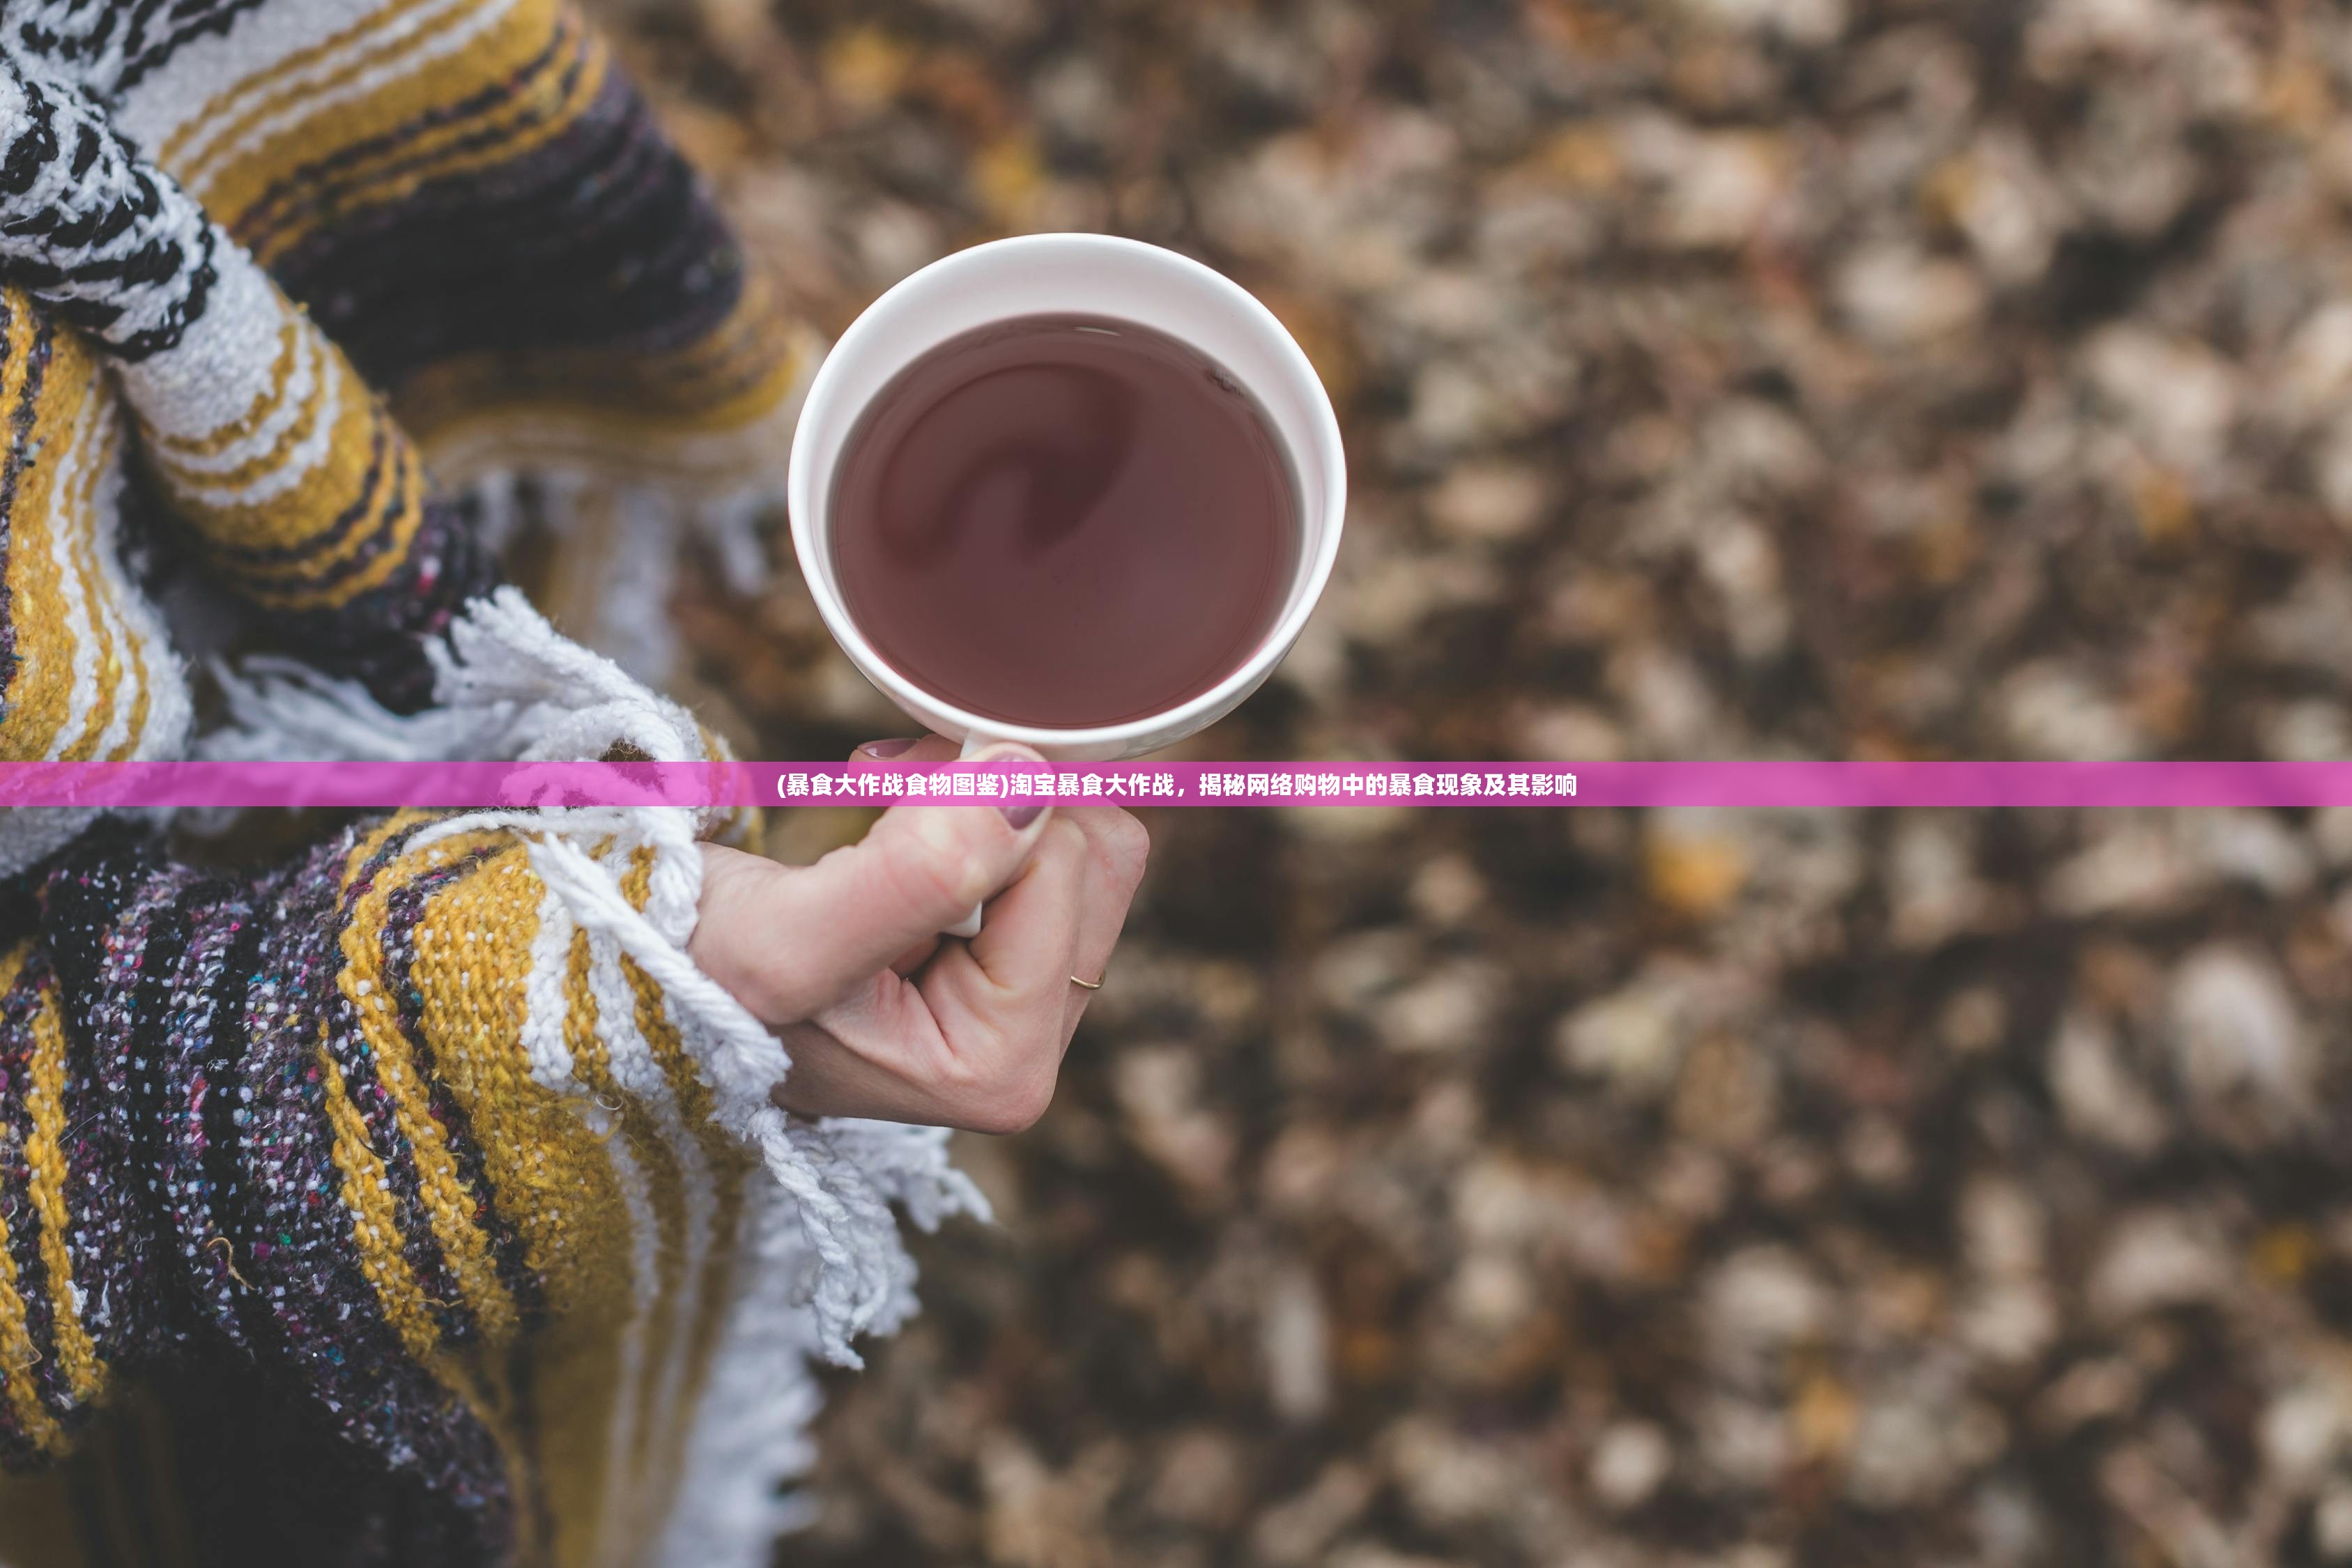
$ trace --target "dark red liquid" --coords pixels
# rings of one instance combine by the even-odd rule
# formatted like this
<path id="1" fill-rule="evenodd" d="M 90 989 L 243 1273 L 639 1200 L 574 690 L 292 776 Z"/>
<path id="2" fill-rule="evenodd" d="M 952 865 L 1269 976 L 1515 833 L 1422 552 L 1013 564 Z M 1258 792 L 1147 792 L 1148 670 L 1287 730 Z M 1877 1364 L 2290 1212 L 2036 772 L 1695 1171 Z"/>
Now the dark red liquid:
<path id="1" fill-rule="evenodd" d="M 846 444 L 832 500 L 834 554 L 849 613 L 887 662 L 915 683 L 966 710 L 1015 723 L 1064 729 L 1112 724 L 1162 711 L 1206 690 L 1244 664 L 1273 628 L 1293 577 L 1299 539 L 1298 500 L 1286 459 L 1256 404 L 1211 360 L 1166 335 L 1120 321 L 1042 315 L 997 324 L 943 344 L 904 370 L 875 400 Z"/>

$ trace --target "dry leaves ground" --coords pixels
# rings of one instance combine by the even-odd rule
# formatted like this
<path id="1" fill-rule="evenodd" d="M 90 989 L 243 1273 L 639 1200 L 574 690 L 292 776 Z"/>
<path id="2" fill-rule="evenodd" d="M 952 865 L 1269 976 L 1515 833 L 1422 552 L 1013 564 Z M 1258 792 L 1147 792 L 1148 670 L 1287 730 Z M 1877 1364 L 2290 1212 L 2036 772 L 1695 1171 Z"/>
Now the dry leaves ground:
<path id="1" fill-rule="evenodd" d="M 1750 815 L 1360 811 L 1160 814 L 1154 874 L 1051 1114 L 1033 1135 L 966 1152 L 1005 1220 L 926 1245 L 928 1316 L 835 1388 L 812 1529 L 787 1563 L 1087 1568 L 1775 1568 L 1781 1564 L 2244 1564 L 2352 1561 L 2351 813 Z M 1190 750 L 1195 757 L 2345 756 L 2352 731 L 2352 20 L 2318 3 L 1469 0 L 606 0 L 625 51 L 814 321 L 835 332 L 889 281 L 952 247 L 1006 231 L 1097 226 L 1182 247 L 1258 290 L 1309 346 L 1344 413 L 1358 499 L 1332 595 L 1274 686 Z M 698 578 L 681 605 L 707 704 L 764 756 L 829 755 L 900 726 L 835 656 L 791 575 L 751 600 Z M 809 813 L 779 823 L 787 855 L 813 855 L 860 824 Z"/>

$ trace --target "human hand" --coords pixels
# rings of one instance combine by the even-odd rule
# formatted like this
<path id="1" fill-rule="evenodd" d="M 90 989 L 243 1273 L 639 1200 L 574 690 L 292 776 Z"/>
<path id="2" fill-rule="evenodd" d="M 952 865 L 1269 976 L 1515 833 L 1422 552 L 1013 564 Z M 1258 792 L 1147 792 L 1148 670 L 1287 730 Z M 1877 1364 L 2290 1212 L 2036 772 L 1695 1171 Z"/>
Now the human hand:
<path id="1" fill-rule="evenodd" d="M 702 845 L 707 872 L 690 956 L 780 1037 L 793 1062 L 776 1102 L 797 1113 L 907 1121 L 1003 1134 L 1031 1126 L 1049 1105 L 1061 1060 L 1091 993 L 1078 983 L 1102 976 L 1148 858 L 1149 835 L 1132 816 L 1113 807 L 1053 807 L 1014 802 L 1000 806 L 900 805 L 887 811 L 864 839 L 799 868 L 715 845 Z M 954 743 L 934 735 L 915 742 L 871 742 L 852 759 L 944 763 L 958 755 Z M 984 928 L 969 942 L 938 935 L 985 900 Z M 1027 747 L 998 745 L 977 759 L 1043 760 Z"/>

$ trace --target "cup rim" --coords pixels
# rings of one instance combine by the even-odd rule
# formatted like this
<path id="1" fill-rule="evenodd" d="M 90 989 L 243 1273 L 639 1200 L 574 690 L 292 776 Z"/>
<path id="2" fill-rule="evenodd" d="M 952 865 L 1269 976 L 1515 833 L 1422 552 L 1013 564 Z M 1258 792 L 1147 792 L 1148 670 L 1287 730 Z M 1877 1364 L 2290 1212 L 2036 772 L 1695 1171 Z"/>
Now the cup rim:
<path id="1" fill-rule="evenodd" d="M 786 480 L 791 531 L 803 578 L 828 629 L 859 669 L 903 706 L 919 706 L 988 741 L 1070 749 L 1114 744 L 1163 729 L 1183 733 L 1192 721 L 1212 722 L 1248 695 L 1292 647 L 1328 586 L 1344 527 L 1347 479 L 1343 441 L 1327 388 L 1297 340 L 1264 303 L 1224 274 L 1179 251 L 1127 237 L 1083 232 L 1035 233 L 985 242 L 944 256 L 902 279 L 865 308 L 827 353 L 812 380 L 796 425 Z M 940 273 L 967 268 L 976 258 L 1074 245 L 1126 252 L 1139 259 L 1191 273 L 1268 334 L 1276 353 L 1313 391 L 1308 414 L 1316 453 L 1328 477 L 1327 525 L 1303 578 L 1307 589 L 1268 631 L 1257 649 L 1217 684 L 1183 702 L 1135 720 L 1088 728 L 1056 728 L 1019 724 L 971 712 L 901 675 L 865 637 L 839 597 L 830 573 L 817 574 L 810 412 L 828 403 L 844 367 L 881 328 L 877 323 L 880 306 Z"/>

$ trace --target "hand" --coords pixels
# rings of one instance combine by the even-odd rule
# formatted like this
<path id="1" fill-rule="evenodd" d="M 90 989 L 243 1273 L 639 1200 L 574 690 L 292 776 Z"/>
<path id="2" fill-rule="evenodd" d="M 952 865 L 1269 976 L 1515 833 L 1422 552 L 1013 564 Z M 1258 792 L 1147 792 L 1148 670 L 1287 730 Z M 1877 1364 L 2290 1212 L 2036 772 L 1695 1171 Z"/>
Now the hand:
<path id="1" fill-rule="evenodd" d="M 779 1034 L 793 1062 L 776 1102 L 801 1114 L 874 1118 L 1003 1134 L 1031 1126 L 1049 1105 L 1061 1060 L 1091 993 L 1071 981 L 1102 976 L 1148 858 L 1149 835 L 1129 813 L 1108 807 L 1038 809 L 1016 801 L 1003 807 L 902 805 L 887 810 L 864 839 L 800 869 L 706 844 L 706 879 L 690 952 L 698 965 Z M 896 754 L 896 760 L 944 763 L 957 756 L 953 743 L 934 735 Z M 968 942 L 937 934 L 985 900 L 984 929 Z M 1043 760 L 1025 747 L 1000 745 L 980 757 Z M 872 758 L 877 742 L 852 758 Z"/>

